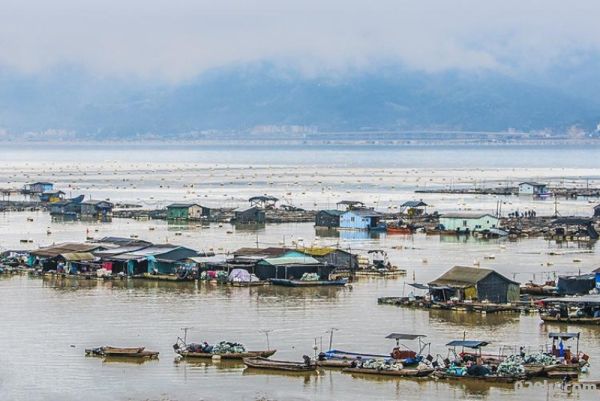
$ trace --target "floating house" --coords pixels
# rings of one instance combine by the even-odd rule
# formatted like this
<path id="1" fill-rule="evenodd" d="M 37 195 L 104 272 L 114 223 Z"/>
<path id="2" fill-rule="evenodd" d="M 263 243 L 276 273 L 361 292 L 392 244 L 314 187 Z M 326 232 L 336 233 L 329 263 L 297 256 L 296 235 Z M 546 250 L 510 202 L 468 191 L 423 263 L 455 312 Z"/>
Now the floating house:
<path id="1" fill-rule="evenodd" d="M 62 200 L 64 201 L 55 202 L 51 204 L 50 209 L 50 215 L 55 216 L 71 216 L 75 217 L 81 213 L 81 204 L 79 203 L 73 202 L 69 200 Z"/>
<path id="2" fill-rule="evenodd" d="M 363 202 L 352 200 L 343 200 L 336 203 L 336 206 L 338 210 L 347 211 L 347 210 L 360 209 L 365 208 L 365 204 Z"/>
<path id="3" fill-rule="evenodd" d="M 538 195 L 547 193 L 547 184 L 535 182 L 523 182 L 518 184 L 518 195 Z"/>
<path id="4" fill-rule="evenodd" d="M 380 213 L 372 209 L 349 209 L 340 216 L 340 228 L 347 229 L 370 230 L 378 228 L 381 219 L 383 215 Z"/>
<path id="5" fill-rule="evenodd" d="M 65 192 L 58 190 L 60 191 L 46 191 L 40 194 L 39 195 L 40 201 L 44 202 L 53 203 L 59 202 L 64 200 L 65 196 Z"/>
<path id="6" fill-rule="evenodd" d="M 273 196 L 264 195 L 260 196 L 256 196 L 249 198 L 249 202 L 251 207 L 257 207 L 263 209 L 274 209 L 279 199 Z"/>
<path id="7" fill-rule="evenodd" d="M 593 219 L 589 218 L 573 217 L 562 217 L 552 221 L 551 225 L 554 229 L 556 235 L 572 235 L 580 237 L 587 237 L 594 240 L 598 239 L 600 235 L 595 228 Z"/>
<path id="8" fill-rule="evenodd" d="M 255 206 L 247 209 L 238 209 L 234 211 L 234 216 L 231 221 L 232 223 L 241 224 L 262 224 L 266 222 L 266 217 L 265 210 Z"/>
<path id="9" fill-rule="evenodd" d="M 452 298 L 457 298 L 460 300 L 470 300 L 487 301 L 495 303 L 509 303 L 518 301 L 520 293 L 519 283 L 513 281 L 491 269 L 473 267 L 455 266 L 429 284 L 429 291 L 433 300 L 438 301 L 446 301 Z"/>
<path id="10" fill-rule="evenodd" d="M 344 250 L 330 247 L 311 247 L 309 248 L 301 248 L 300 251 L 313 257 L 319 261 L 319 262 L 334 266 L 339 269 L 350 270 L 357 270 L 359 266 L 358 255 L 348 252 Z"/>
<path id="11" fill-rule="evenodd" d="M 596 288 L 596 273 L 589 274 L 565 276 L 559 276 L 557 282 L 557 291 L 559 295 L 585 295 L 589 293 L 592 289 Z"/>
<path id="12" fill-rule="evenodd" d="M 110 270 L 114 273 L 123 273 L 129 275 L 160 274 L 171 274 L 175 273 L 178 266 L 183 264 L 190 258 L 198 255 L 196 251 L 185 247 L 168 244 L 157 244 L 148 246 L 136 246 L 124 247 L 99 253 L 103 261 L 111 263 Z"/>
<path id="13" fill-rule="evenodd" d="M 112 216 L 112 211 L 114 206 L 111 202 L 100 200 L 89 200 L 81 203 L 81 213 L 80 211 L 82 217 L 105 218 Z"/>
<path id="14" fill-rule="evenodd" d="M 203 214 L 203 208 L 201 205 L 194 203 L 174 203 L 167 206 L 167 218 L 175 220 L 197 220 L 202 218 Z"/>
<path id="15" fill-rule="evenodd" d="M 28 265 L 32 267 L 37 266 L 41 266 L 43 271 L 56 270 L 58 263 L 67 261 L 63 255 L 75 253 L 92 253 L 99 250 L 107 249 L 106 245 L 95 243 L 63 243 L 41 248 L 40 248 L 29 253 Z"/>
<path id="16" fill-rule="evenodd" d="M 345 212 L 338 210 L 321 210 L 316 214 L 315 219 L 315 226 L 318 227 L 335 228 L 340 226 L 340 216 Z"/>
<path id="17" fill-rule="evenodd" d="M 24 192 L 36 194 L 41 194 L 45 192 L 48 192 L 53 190 L 54 184 L 49 182 L 33 182 L 35 183 L 26 184 L 23 188 Z"/>
<path id="18" fill-rule="evenodd" d="M 499 218 L 491 214 L 485 213 L 478 214 L 476 213 L 449 213 L 441 216 L 440 217 L 439 223 L 444 231 L 451 231 L 459 233 L 466 233 L 482 231 L 498 228 L 499 224 Z"/>
<path id="19" fill-rule="evenodd" d="M 266 258 L 259 261 L 256 265 L 254 273 L 260 280 L 275 279 L 300 279 L 304 273 L 317 273 L 321 279 L 328 279 L 330 274 L 334 269 L 334 267 L 320 262 L 316 259 L 305 254 L 301 254 L 296 256 L 288 255 L 271 258 Z"/>
<path id="20" fill-rule="evenodd" d="M 427 204 L 421 200 L 417 201 L 409 201 L 405 202 L 400 206 L 401 210 L 402 213 L 406 213 L 410 215 L 420 215 L 424 214 L 426 210 Z"/>

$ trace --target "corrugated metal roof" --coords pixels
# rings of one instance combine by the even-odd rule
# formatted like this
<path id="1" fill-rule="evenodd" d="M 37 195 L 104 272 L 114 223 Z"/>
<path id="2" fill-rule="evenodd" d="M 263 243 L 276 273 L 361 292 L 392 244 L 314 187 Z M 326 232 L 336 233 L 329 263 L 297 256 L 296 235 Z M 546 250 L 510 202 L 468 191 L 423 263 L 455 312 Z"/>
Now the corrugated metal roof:
<path id="1" fill-rule="evenodd" d="M 277 247 L 257 248 L 244 247 L 237 250 L 233 252 L 233 256 L 253 256 L 262 255 L 266 256 L 277 257 L 286 253 L 287 252 L 291 251 L 291 249 L 281 247 Z"/>
<path id="2" fill-rule="evenodd" d="M 325 256 L 332 253 L 336 251 L 336 249 L 331 247 L 313 247 L 309 248 L 301 248 L 298 250 L 309 255 L 314 256 Z"/>
<path id="3" fill-rule="evenodd" d="M 43 257 L 55 257 L 62 254 L 66 253 L 77 252 L 89 252 L 103 247 L 99 244 L 81 243 L 64 243 L 46 247 L 40 248 L 29 253 L 32 255 Z"/>
<path id="4" fill-rule="evenodd" d="M 174 203 L 169 205 L 168 204 L 167 208 L 188 208 L 193 206 L 197 206 L 200 207 L 202 206 L 196 203 Z"/>
<path id="5" fill-rule="evenodd" d="M 320 264 L 319 261 L 310 256 L 306 256 L 302 257 L 289 257 L 267 258 L 261 261 L 274 266 L 283 265 L 301 265 L 305 264 L 309 265 L 316 264 Z"/>
<path id="6" fill-rule="evenodd" d="M 378 217 L 383 215 L 383 214 L 372 209 L 352 209 L 347 211 L 343 214 L 348 213 L 352 213 L 362 217 Z"/>
<path id="7" fill-rule="evenodd" d="M 345 211 L 339 210 L 320 210 L 319 213 L 325 213 L 334 216 L 340 216 L 345 213 Z"/>
<path id="8" fill-rule="evenodd" d="M 87 252 L 76 252 L 72 253 L 65 253 L 60 255 L 67 261 L 85 261 L 94 260 L 95 256 L 91 253 Z"/>
<path id="9" fill-rule="evenodd" d="M 425 202 L 421 201 L 407 201 L 402 204 L 401 207 L 407 207 L 411 208 L 422 207 L 428 206 Z"/>
<path id="10" fill-rule="evenodd" d="M 478 219 L 487 216 L 494 218 L 498 218 L 497 217 L 489 213 L 463 213 L 457 212 L 455 213 L 447 213 L 440 216 L 442 218 L 449 218 L 470 219 Z"/>
<path id="11" fill-rule="evenodd" d="M 530 181 L 526 182 L 522 182 L 517 185 L 522 185 L 527 184 L 533 186 L 547 186 L 547 184 L 543 183 L 536 182 Z"/>
<path id="12" fill-rule="evenodd" d="M 430 286 L 446 286 L 463 288 L 475 285 L 489 275 L 495 272 L 494 270 L 482 268 L 461 266 L 454 266 L 437 279 L 429 283 Z M 506 280 L 516 284 L 517 283 L 497 273 Z"/>

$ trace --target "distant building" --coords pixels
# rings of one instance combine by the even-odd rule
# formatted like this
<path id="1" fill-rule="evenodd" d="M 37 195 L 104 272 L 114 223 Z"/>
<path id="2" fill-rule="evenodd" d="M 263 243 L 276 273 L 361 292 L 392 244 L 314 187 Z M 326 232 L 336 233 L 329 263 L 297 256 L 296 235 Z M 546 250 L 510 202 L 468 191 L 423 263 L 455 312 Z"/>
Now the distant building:
<path id="1" fill-rule="evenodd" d="M 499 226 L 499 218 L 490 214 L 484 213 L 485 214 L 462 213 L 449 213 L 441 216 L 439 222 L 445 231 L 454 231 L 458 233 L 465 233 L 489 230 Z"/>
<path id="2" fill-rule="evenodd" d="M 363 202 L 352 200 L 343 200 L 336 203 L 336 206 L 338 210 L 347 211 L 347 210 L 360 209 L 365 208 L 365 204 Z"/>
<path id="3" fill-rule="evenodd" d="M 249 202 L 251 207 L 258 207 L 262 209 L 274 209 L 279 199 L 273 196 L 261 195 L 263 196 L 257 196 L 249 198 Z"/>
<path id="4" fill-rule="evenodd" d="M 323 227 L 332 228 L 340 226 L 340 216 L 345 212 L 338 210 L 321 210 L 316 214 L 315 219 L 315 226 L 319 227 Z"/>
<path id="5" fill-rule="evenodd" d="M 65 192 L 58 190 L 60 191 L 46 191 L 40 194 L 39 195 L 40 201 L 44 202 L 53 203 L 62 201 L 65 197 Z"/>
<path id="6" fill-rule="evenodd" d="M 265 223 L 266 219 L 266 215 L 264 210 L 258 207 L 252 207 L 248 209 L 239 209 L 234 211 L 234 216 L 231 222 L 238 224 L 260 224 Z"/>
<path id="7" fill-rule="evenodd" d="M 24 190 L 30 193 L 39 194 L 53 190 L 53 185 L 55 184 L 48 182 L 37 182 L 33 183 L 27 184 L 24 186 Z"/>
<path id="8" fill-rule="evenodd" d="M 340 217 L 340 228 L 349 229 L 369 230 L 377 228 L 382 217 L 382 214 L 372 209 L 350 209 L 342 214 Z"/>
<path id="9" fill-rule="evenodd" d="M 198 219 L 202 218 L 203 212 L 203 207 L 195 203 L 174 203 L 167 206 L 167 219 L 180 219 L 184 220 L 193 219 Z"/>
<path id="10" fill-rule="evenodd" d="M 55 202 L 51 204 L 50 209 L 50 214 L 54 216 L 75 216 L 81 213 L 81 203 L 72 202 L 68 200 L 62 200 L 64 201 Z"/>
<path id="11" fill-rule="evenodd" d="M 105 218 L 111 216 L 114 205 L 110 202 L 101 200 L 89 200 L 81 203 L 81 217 Z"/>
<path id="12" fill-rule="evenodd" d="M 536 195 L 543 194 L 547 193 L 547 185 L 543 183 L 533 182 L 523 182 L 518 185 L 518 195 Z"/>
<path id="13" fill-rule="evenodd" d="M 402 212 L 405 212 L 410 215 L 420 215 L 424 213 L 428 205 L 424 202 L 421 200 L 419 201 L 409 201 L 405 202 L 400 206 Z"/>
<path id="14" fill-rule="evenodd" d="M 495 303 L 504 303 L 515 302 L 519 300 L 520 292 L 519 283 L 511 280 L 493 270 L 475 267 L 454 266 L 440 277 L 428 284 L 430 293 L 433 299 L 437 301 L 445 301 L 455 297 L 461 300 L 472 300 L 487 301 Z"/>

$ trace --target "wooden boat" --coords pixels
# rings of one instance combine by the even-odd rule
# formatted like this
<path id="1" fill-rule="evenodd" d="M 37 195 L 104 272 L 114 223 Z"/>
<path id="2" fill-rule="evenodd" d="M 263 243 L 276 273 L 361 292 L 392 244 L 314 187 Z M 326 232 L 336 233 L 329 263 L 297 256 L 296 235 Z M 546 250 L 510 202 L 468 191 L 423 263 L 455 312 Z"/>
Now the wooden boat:
<path id="1" fill-rule="evenodd" d="M 323 360 L 317 360 L 317 364 L 319 367 L 332 368 L 351 368 L 354 363 L 355 365 L 355 360 L 349 359 L 327 359 Z"/>
<path id="2" fill-rule="evenodd" d="M 215 355 L 222 359 L 235 360 L 241 360 L 247 358 L 254 358 L 258 357 L 267 358 L 275 354 L 277 350 L 257 351 L 249 351 L 242 353 L 229 353 L 221 354 L 202 352 L 190 352 L 183 350 L 175 351 L 180 355 L 185 358 L 193 358 L 212 359 Z"/>
<path id="3" fill-rule="evenodd" d="M 386 231 L 389 234 L 400 234 L 409 235 L 413 233 L 413 229 L 411 227 L 405 226 L 396 226 L 388 225 Z"/>
<path id="4" fill-rule="evenodd" d="M 427 369 L 411 369 L 391 370 L 363 368 L 357 368 L 346 368 L 342 369 L 342 372 L 347 373 L 359 373 L 386 376 L 409 377 L 426 377 L 430 375 L 434 372 L 434 369 L 429 368 Z"/>
<path id="5" fill-rule="evenodd" d="M 260 280 L 262 281 L 248 281 L 244 282 L 240 281 L 235 281 L 229 282 L 230 285 L 234 287 L 248 287 L 263 286 L 268 285 L 271 283 L 268 281 L 264 281 Z"/>
<path id="6" fill-rule="evenodd" d="M 437 371 L 433 374 L 436 378 L 446 380 L 469 380 L 490 382 L 507 383 L 513 383 L 517 381 L 526 379 L 526 375 L 520 376 L 500 376 L 496 375 L 480 376 L 476 376 L 464 375 L 462 376 L 445 373 L 446 372 Z"/>
<path id="7" fill-rule="evenodd" d="M 399 269 L 369 269 L 357 270 L 355 273 L 356 276 L 373 277 L 373 276 L 378 277 L 390 277 L 406 275 L 407 271 L 404 269 Z"/>
<path id="8" fill-rule="evenodd" d="M 264 369 L 285 371 L 294 372 L 311 372 L 316 371 L 317 367 L 316 363 L 309 362 L 308 364 L 304 362 L 282 361 L 272 360 L 265 358 L 259 357 L 254 358 L 244 358 L 243 361 L 246 366 L 250 368 L 255 368 Z"/>
<path id="9" fill-rule="evenodd" d="M 566 317 L 554 316 L 547 314 L 541 314 L 540 317 L 544 322 L 551 323 L 564 323 L 577 324 L 596 325 L 600 325 L 600 318 L 590 317 Z"/>
<path id="10" fill-rule="evenodd" d="M 105 347 L 94 348 L 85 350 L 86 355 L 98 356 L 107 357 L 116 357 L 139 358 L 157 358 L 160 352 L 152 351 L 146 351 L 144 347 L 135 347 L 125 348 L 121 347 L 103 346 Z"/>
<path id="11" fill-rule="evenodd" d="M 346 278 L 335 280 L 316 280 L 312 281 L 306 280 L 300 280 L 278 279 L 270 279 L 271 284 L 275 285 L 291 287 L 301 287 L 324 286 L 345 286 L 349 280 Z"/>
<path id="12" fill-rule="evenodd" d="M 545 376 L 549 378 L 556 378 L 561 379 L 566 377 L 571 378 L 576 378 L 580 375 L 578 371 L 567 371 L 555 370 L 553 371 L 549 371 L 545 372 Z"/>

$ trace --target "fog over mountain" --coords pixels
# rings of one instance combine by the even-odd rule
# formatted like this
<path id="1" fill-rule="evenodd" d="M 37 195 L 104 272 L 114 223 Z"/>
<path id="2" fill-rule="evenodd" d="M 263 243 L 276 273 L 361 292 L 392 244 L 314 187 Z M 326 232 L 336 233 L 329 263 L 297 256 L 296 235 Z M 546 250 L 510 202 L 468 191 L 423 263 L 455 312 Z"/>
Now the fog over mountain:
<path id="1" fill-rule="evenodd" d="M 257 126 L 307 126 L 316 131 L 423 130 L 490 131 L 546 129 L 561 133 L 575 125 L 591 133 L 600 121 L 600 26 L 595 20 L 600 13 L 600 3 L 585 0 L 572 6 L 560 1 L 489 1 L 426 1 L 420 2 L 383 0 L 374 4 L 364 1 L 255 1 L 228 0 L 217 3 L 205 1 L 89 1 L 85 6 L 73 0 L 51 2 L 6 0 L 0 7 L 0 134 L 7 139 L 34 133 L 89 138 L 127 138 L 142 134 L 168 138 L 184 133 L 209 130 L 246 132 Z"/>

